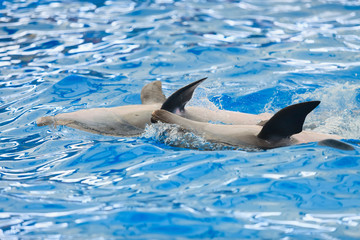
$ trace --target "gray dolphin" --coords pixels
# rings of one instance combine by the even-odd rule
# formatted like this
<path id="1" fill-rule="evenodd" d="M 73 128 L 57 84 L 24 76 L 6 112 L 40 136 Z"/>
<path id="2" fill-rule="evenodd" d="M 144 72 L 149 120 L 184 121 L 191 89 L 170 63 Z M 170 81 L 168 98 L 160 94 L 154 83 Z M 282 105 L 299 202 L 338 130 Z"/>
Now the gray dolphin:
<path id="1" fill-rule="evenodd" d="M 165 109 L 155 110 L 152 115 L 152 122 L 158 121 L 171 124 L 177 124 L 183 129 L 192 132 L 210 142 L 243 148 L 268 149 L 287 146 L 297 144 L 312 142 L 319 142 L 319 145 L 328 146 L 344 150 L 355 150 L 352 146 L 337 140 L 343 138 L 337 135 L 324 134 L 307 131 L 302 131 L 303 126 L 306 116 L 315 108 L 320 104 L 320 101 L 310 101 L 289 106 L 279 111 L 262 126 L 256 125 L 224 125 L 207 123 L 190 120 L 170 112 Z"/>
<path id="2" fill-rule="evenodd" d="M 88 132 L 105 135 L 120 136 L 137 136 L 143 133 L 146 125 L 151 123 L 151 113 L 161 107 L 169 111 L 175 112 L 183 117 L 193 120 L 203 122 L 222 122 L 226 124 L 255 124 L 260 123 L 268 119 L 272 115 L 266 114 L 257 115 L 223 110 L 214 111 L 201 107 L 194 107 L 192 106 L 184 108 L 186 104 L 191 98 L 197 86 L 207 78 L 203 78 L 188 85 L 178 90 L 167 99 L 162 91 L 162 85 L 160 81 L 154 81 L 144 86 L 141 92 L 141 100 L 142 104 L 136 105 L 129 105 L 110 108 L 101 108 L 85 109 L 74 112 L 58 114 L 54 116 L 47 116 L 37 119 L 37 126 L 54 125 L 63 125 Z"/>

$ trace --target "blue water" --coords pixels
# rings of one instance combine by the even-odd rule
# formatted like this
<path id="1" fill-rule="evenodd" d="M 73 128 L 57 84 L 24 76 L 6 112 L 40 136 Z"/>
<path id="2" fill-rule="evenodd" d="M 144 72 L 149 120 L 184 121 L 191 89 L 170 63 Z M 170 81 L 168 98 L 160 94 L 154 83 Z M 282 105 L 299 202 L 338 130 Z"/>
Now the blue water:
<path id="1" fill-rule="evenodd" d="M 50 1 L 45 0 L 17 1 L 4 0 L 0 5 L 0 239 L 360 239 L 360 233 L 360 128 L 359 113 L 360 101 L 360 2 L 335 0 L 295 1 L 229 1 L 211 0 L 185 1 L 165 0 L 143 1 L 68 0 Z M 322 100 L 321 106 L 307 119 L 306 126 L 320 132 L 339 134 L 356 149 L 348 152 L 325 147 L 312 143 L 264 151 L 250 152 L 235 150 L 200 151 L 173 147 L 157 139 L 152 128 L 143 137 L 125 138 L 96 135 L 65 127 L 36 127 L 35 120 L 42 116 L 97 107 L 109 107 L 140 103 L 140 89 L 152 80 L 161 80 L 167 95 L 180 87 L 205 76 L 209 79 L 197 90 L 191 104 L 250 113 L 273 112 L 292 103 L 307 100 Z"/>

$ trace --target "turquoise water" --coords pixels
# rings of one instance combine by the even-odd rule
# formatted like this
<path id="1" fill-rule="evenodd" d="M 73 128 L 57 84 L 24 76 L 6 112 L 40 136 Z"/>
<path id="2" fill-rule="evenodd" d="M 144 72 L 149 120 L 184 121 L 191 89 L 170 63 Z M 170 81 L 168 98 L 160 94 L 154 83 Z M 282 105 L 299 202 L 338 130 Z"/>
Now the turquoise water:
<path id="1" fill-rule="evenodd" d="M 360 158 L 358 145 L 360 136 L 359 106 L 360 102 L 360 1 L 327 0 L 305 1 L 177 1 L 169 0 L 147 1 L 58 1 L 33 0 L 29 1 L 1 1 L 0 9 L 0 239 L 285 239 L 360 239 Z M 35 122 L 38 117 L 88 108 L 117 106 L 140 103 L 140 89 L 152 80 L 161 80 L 167 96 L 180 87 L 205 76 L 209 79 L 197 90 L 191 104 L 250 113 L 273 112 L 293 103 L 306 100 L 322 100 L 321 104 L 307 120 L 306 127 L 316 131 L 341 135 L 356 150 L 346 152 L 311 143 L 265 151 L 249 152 L 238 150 L 199 151 L 172 147 L 156 139 L 156 129 L 149 127 L 143 137 L 124 138 L 96 135 L 65 127 L 37 127 Z"/>

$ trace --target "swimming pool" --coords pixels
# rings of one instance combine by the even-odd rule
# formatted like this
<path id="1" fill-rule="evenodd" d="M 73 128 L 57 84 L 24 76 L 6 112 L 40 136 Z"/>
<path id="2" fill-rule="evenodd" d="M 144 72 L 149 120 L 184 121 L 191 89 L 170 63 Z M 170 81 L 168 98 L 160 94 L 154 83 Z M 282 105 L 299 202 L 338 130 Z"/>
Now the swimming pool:
<path id="1" fill-rule="evenodd" d="M 157 0 L 153 1 L 52 1 L 33 0 L 29 1 L 3 1 L 0 6 L 0 194 L 0 239 L 247 239 L 358 239 L 360 219 L 360 162 L 358 142 L 360 135 L 359 106 L 360 39 L 359 2 L 355 1 L 196 1 Z M 200 86 L 190 104 L 250 113 L 274 112 L 292 103 L 308 100 L 322 100 L 321 104 L 307 120 L 306 127 L 317 131 L 342 135 L 355 151 L 341 151 L 312 143 L 258 152 L 235 150 L 200 151 L 172 147 L 158 140 L 150 128 L 143 137 L 125 138 L 96 135 L 65 127 L 37 127 L 35 122 L 38 117 L 88 108 L 140 104 L 140 91 L 143 85 L 155 80 L 162 81 L 166 95 L 192 81 L 207 76 L 208 80 Z"/>

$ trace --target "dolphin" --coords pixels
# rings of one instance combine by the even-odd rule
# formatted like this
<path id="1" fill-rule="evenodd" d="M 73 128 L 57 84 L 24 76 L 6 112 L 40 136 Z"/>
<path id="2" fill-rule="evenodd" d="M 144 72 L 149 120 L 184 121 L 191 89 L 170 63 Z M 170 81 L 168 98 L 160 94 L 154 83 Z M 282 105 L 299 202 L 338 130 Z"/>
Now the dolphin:
<path id="1" fill-rule="evenodd" d="M 142 104 L 121 106 L 110 108 L 101 108 L 85 109 L 74 112 L 58 114 L 54 116 L 50 116 L 40 117 L 36 122 L 38 126 L 54 125 L 55 126 L 62 125 L 89 132 L 97 134 L 126 137 L 137 136 L 141 135 L 144 131 L 146 125 L 151 123 L 151 115 L 153 111 L 162 108 L 178 114 L 183 117 L 196 121 L 205 122 L 222 122 L 226 124 L 261 124 L 269 118 L 269 114 L 261 114 L 257 115 L 223 110 L 214 111 L 202 107 L 190 106 L 185 108 L 185 106 L 192 97 L 193 93 L 197 86 L 207 78 L 203 78 L 191 83 L 175 92 L 167 99 L 162 91 L 162 85 L 160 81 L 155 81 L 145 85 L 141 91 L 141 100 Z"/>
<path id="2" fill-rule="evenodd" d="M 192 132 L 197 135 L 202 137 L 209 142 L 246 149 L 269 149 L 297 144 L 312 142 L 319 142 L 319 145 L 332 147 L 344 150 L 355 150 L 351 145 L 338 141 L 343 138 L 337 135 L 325 134 L 307 131 L 302 131 L 304 122 L 307 115 L 320 104 L 320 101 L 309 101 L 288 106 L 279 111 L 262 126 L 258 125 L 224 125 L 200 122 L 187 119 L 168 111 L 165 109 L 155 110 L 152 115 L 152 122 L 160 122 L 179 125 L 183 130 Z"/>

